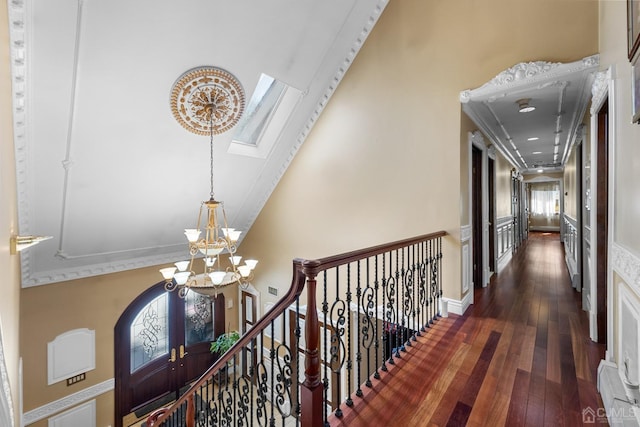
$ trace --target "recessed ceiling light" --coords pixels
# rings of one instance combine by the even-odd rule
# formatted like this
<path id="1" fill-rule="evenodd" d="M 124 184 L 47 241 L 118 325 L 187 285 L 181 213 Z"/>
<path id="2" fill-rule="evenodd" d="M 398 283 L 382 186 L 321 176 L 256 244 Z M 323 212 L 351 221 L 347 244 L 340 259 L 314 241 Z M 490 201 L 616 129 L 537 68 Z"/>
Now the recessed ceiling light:
<path id="1" fill-rule="evenodd" d="M 542 154 L 542 152 L 540 151 L 536 151 L 532 152 L 532 154 Z"/>
<path id="2" fill-rule="evenodd" d="M 515 102 L 518 104 L 519 112 L 522 113 L 527 113 L 535 110 L 537 108 L 529 104 L 530 99 L 528 98 L 523 98 L 525 99 L 520 99 Z"/>
<path id="3" fill-rule="evenodd" d="M 539 137 L 531 137 L 526 139 L 528 140 L 526 141 L 534 141 L 539 140 Z"/>

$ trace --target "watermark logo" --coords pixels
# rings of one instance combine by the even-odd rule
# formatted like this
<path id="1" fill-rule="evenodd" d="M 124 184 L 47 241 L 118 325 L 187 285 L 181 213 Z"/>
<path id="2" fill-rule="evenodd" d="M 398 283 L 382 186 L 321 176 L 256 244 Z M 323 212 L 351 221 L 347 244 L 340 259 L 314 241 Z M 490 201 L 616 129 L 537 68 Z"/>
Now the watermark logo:
<path id="1" fill-rule="evenodd" d="M 583 424 L 595 424 L 608 423 L 607 412 L 604 408 L 597 408 L 587 407 L 582 410 L 582 418 Z M 633 407 L 626 407 L 622 408 L 609 408 L 609 416 L 614 420 L 637 420 Z"/>
<path id="2" fill-rule="evenodd" d="M 589 407 L 583 409 L 582 413 L 582 417 L 583 423 L 588 424 L 594 424 L 596 421 L 596 412 L 593 408 Z"/>

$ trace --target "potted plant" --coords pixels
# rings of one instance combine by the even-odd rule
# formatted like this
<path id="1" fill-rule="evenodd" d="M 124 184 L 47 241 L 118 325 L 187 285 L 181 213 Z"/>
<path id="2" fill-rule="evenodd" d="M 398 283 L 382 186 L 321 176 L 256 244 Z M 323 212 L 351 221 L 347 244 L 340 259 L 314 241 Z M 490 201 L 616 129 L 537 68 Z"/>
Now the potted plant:
<path id="1" fill-rule="evenodd" d="M 219 357 L 228 351 L 240 338 L 240 334 L 236 331 L 232 331 L 230 332 L 221 334 L 217 339 L 211 342 L 210 349 L 211 353 L 217 353 Z"/>

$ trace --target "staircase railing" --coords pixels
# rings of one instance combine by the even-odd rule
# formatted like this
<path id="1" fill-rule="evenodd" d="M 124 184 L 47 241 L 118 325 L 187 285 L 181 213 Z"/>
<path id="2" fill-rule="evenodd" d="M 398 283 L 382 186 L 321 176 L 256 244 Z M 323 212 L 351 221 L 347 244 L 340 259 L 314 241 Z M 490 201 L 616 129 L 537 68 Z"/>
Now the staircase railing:
<path id="1" fill-rule="evenodd" d="M 146 426 L 219 426 L 279 425 L 326 426 L 331 414 L 339 418 L 345 405 L 352 406 L 355 399 L 363 396 L 363 387 L 371 387 L 373 380 L 380 378 L 380 371 L 386 371 L 430 326 L 439 317 L 442 292 L 442 238 L 448 233 L 442 231 L 316 260 L 294 259 L 292 284 L 287 294 L 224 354 L 170 407 L 157 410 L 148 417 Z"/>

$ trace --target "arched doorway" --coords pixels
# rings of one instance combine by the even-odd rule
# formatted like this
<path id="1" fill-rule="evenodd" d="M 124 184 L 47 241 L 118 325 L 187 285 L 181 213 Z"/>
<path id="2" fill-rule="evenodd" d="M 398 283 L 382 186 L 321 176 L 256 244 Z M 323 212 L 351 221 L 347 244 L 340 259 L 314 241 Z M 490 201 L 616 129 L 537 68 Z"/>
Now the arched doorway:
<path id="1" fill-rule="evenodd" d="M 128 427 L 134 421 L 154 410 L 175 400 L 191 381 L 195 380 L 213 364 L 215 356 L 209 352 L 210 342 L 218 335 L 224 333 L 225 323 L 225 311 L 224 294 L 219 294 L 215 297 L 189 292 L 183 300 L 176 292 L 166 292 L 164 282 L 160 282 L 139 295 L 124 311 L 116 324 L 114 331 L 115 411 L 115 427 Z"/>

